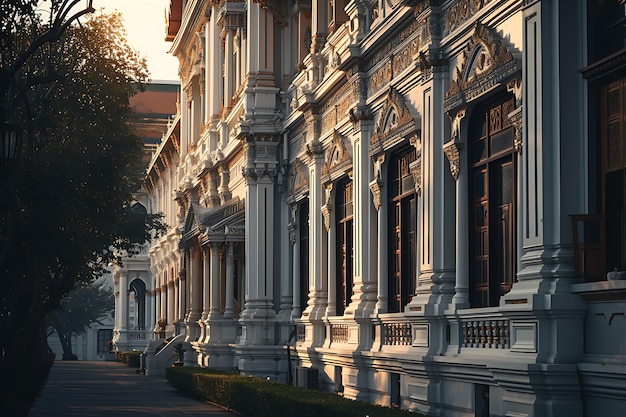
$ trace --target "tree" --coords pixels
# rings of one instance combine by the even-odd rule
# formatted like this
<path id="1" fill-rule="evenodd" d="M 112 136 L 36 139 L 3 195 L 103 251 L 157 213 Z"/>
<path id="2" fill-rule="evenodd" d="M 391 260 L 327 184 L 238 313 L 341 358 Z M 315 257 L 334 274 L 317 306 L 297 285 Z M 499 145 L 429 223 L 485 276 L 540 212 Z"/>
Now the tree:
<path id="1" fill-rule="evenodd" d="M 73 335 L 77 335 L 84 334 L 94 323 L 98 323 L 102 324 L 100 320 L 110 314 L 114 311 L 114 295 L 111 290 L 102 285 L 96 285 L 93 283 L 80 283 L 74 290 L 69 293 L 62 299 L 58 308 L 50 312 L 47 317 L 47 321 L 49 326 L 54 328 L 57 334 L 63 349 L 63 360 L 75 360 L 76 356 L 72 351 L 72 345 L 71 340 Z"/>
<path id="2" fill-rule="evenodd" d="M 12 119 L 26 129 L 26 139 L 15 170 L 18 174 L 4 180 L 0 201 L 1 233 L 5 248 L 0 264 L 0 375 L 11 375 L 11 381 L 4 380 L 0 395 L 0 403 L 7 415 L 23 415 L 27 413 L 51 362 L 47 352 L 45 317 L 76 284 L 89 281 L 103 272 L 103 265 L 119 261 L 121 253 L 133 254 L 156 232 L 164 230 L 159 216 L 131 214 L 129 209 L 145 173 L 142 142 L 130 131 L 131 112 L 128 99 L 148 78 L 146 63 L 126 43 L 119 14 L 105 15 L 100 14 L 78 25 L 69 25 L 57 41 L 52 41 L 31 52 L 11 81 L 11 88 L 3 91 Z M 2 41 L 2 48 L 9 44 L 15 50 L 27 51 L 41 37 L 54 30 L 54 25 L 30 17 L 30 26 L 14 29 L 9 43 Z M 0 6 L 0 23 L 6 27 L 2 16 L 6 4 L 23 5 L 35 2 L 13 0 Z M 6 56 L 23 56 L 19 53 L 1 50 L 4 69 Z"/>

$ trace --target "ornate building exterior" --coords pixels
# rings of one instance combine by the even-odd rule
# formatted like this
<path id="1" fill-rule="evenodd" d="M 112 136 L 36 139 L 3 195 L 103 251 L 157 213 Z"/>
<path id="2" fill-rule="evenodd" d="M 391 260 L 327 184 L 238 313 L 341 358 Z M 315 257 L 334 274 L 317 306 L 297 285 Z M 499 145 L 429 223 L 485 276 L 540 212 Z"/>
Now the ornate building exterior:
<path id="1" fill-rule="evenodd" d="M 121 351 L 143 350 L 154 335 L 153 331 L 158 320 L 155 316 L 154 294 L 156 289 L 151 272 L 151 259 L 149 255 L 150 244 L 146 244 L 136 256 L 123 258 L 121 266 L 115 265 L 112 271 L 115 297 L 115 320 L 112 337 L 114 350 Z M 139 92 L 130 98 L 130 106 L 133 112 L 132 126 L 134 133 L 144 142 L 145 161 L 137 161 L 141 164 L 146 163 L 153 158 L 163 139 L 164 135 L 176 128 L 177 101 L 179 96 L 179 83 L 171 81 L 158 81 L 144 86 L 144 90 Z M 164 208 L 151 206 L 152 202 L 144 188 L 137 192 L 131 210 L 138 210 L 144 212 L 165 212 Z"/>
<path id="2" fill-rule="evenodd" d="M 626 405 L 626 280 L 619 280 L 626 267 L 625 205 L 626 169 L 626 20 L 623 0 L 347 0 L 231 1 L 171 0 L 166 34 L 180 63 L 181 111 L 154 155 L 146 182 L 153 210 L 164 212 L 172 229 L 150 249 L 154 332 L 171 344 L 184 342 L 186 364 L 228 369 L 342 393 L 346 397 L 444 416 L 578 416 L 617 415 Z"/>

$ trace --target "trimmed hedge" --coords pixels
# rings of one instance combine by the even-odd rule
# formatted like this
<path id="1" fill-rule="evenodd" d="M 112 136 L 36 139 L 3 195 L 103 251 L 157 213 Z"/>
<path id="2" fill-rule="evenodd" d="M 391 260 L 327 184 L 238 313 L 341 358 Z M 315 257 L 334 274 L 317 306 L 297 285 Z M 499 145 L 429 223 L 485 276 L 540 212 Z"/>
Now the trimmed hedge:
<path id="1" fill-rule="evenodd" d="M 137 351 L 125 351 L 123 352 L 116 352 L 116 359 L 121 362 L 126 364 L 130 367 L 140 368 L 140 356 L 141 352 Z"/>
<path id="2" fill-rule="evenodd" d="M 267 380 L 193 367 L 172 367 L 166 369 L 166 377 L 171 385 L 186 395 L 214 403 L 235 411 L 247 417 L 273 417 L 277 415 L 284 417 L 362 417 L 366 416 L 377 417 L 396 417 L 417 416 L 418 414 L 395 408 L 390 408 L 344 398 L 332 393 L 304 389 Z"/>

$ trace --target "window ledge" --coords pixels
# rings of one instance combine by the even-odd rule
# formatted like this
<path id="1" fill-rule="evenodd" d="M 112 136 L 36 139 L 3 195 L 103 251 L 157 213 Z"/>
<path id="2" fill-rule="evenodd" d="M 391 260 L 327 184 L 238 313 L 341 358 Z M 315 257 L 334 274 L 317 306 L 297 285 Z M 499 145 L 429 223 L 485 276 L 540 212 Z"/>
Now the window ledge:
<path id="1" fill-rule="evenodd" d="M 617 301 L 626 300 L 626 280 L 615 280 L 611 281 L 602 281 L 586 283 L 574 284 L 571 287 L 572 292 L 580 295 L 584 297 L 586 301 Z"/>

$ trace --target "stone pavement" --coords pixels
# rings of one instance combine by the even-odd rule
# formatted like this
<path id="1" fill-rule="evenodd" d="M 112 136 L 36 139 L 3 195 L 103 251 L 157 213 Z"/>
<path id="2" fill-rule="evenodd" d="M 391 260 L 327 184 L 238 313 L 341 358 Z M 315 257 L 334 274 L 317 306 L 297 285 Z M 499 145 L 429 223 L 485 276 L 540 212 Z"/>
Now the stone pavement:
<path id="1" fill-rule="evenodd" d="M 45 387 L 36 400 L 31 410 L 30 417 L 99 416 L 131 417 L 170 417 L 187 416 L 232 417 L 237 415 L 215 406 L 183 396 L 170 386 L 163 376 L 148 376 L 137 374 L 136 370 L 118 362 L 92 361 L 56 361 L 51 369 Z"/>

